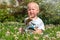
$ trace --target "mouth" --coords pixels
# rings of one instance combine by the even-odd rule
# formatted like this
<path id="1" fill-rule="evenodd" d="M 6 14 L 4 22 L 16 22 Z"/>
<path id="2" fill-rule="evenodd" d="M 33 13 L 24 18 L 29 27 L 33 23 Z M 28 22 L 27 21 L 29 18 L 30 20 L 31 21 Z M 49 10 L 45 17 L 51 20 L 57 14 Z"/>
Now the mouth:
<path id="1" fill-rule="evenodd" d="M 30 15 L 32 16 L 29 16 L 29 18 L 34 18 L 34 15 Z"/>

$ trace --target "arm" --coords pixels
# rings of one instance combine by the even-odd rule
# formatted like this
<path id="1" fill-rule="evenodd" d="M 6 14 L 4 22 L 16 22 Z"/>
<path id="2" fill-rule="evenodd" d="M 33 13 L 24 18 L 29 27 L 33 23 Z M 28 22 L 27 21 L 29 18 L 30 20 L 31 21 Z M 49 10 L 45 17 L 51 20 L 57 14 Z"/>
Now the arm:
<path id="1" fill-rule="evenodd" d="M 44 28 L 44 24 L 45 23 L 42 22 L 38 23 L 37 27 L 33 28 L 35 29 L 34 33 L 36 34 L 40 34 L 44 32 L 42 31 L 46 28 Z"/>
<path id="2" fill-rule="evenodd" d="M 33 29 L 36 30 L 32 32 L 35 34 L 42 34 L 43 32 L 43 30 L 36 28 Z"/>

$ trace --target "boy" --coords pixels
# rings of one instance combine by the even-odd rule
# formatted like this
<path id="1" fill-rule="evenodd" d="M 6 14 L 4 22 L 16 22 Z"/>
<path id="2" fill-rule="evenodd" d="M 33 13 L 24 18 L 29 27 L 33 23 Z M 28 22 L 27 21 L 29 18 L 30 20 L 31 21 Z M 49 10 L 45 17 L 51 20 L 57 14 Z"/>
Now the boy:
<path id="1" fill-rule="evenodd" d="M 37 16 L 39 12 L 39 5 L 38 4 L 34 2 L 30 2 L 29 4 L 28 2 L 27 8 L 28 16 L 25 20 L 25 23 L 27 26 L 26 30 L 29 30 L 30 29 L 34 31 L 31 33 L 36 34 L 41 34 L 43 32 L 44 28 L 44 24 L 42 20 L 38 17 Z"/>

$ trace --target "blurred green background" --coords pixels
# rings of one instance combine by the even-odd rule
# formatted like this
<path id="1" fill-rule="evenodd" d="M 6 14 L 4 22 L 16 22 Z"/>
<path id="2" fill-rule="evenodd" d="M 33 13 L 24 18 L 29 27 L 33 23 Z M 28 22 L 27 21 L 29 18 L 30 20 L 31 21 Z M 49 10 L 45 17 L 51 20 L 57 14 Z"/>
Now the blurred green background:
<path id="1" fill-rule="evenodd" d="M 24 22 L 24 18 L 28 17 L 27 16 L 27 6 L 28 2 L 29 2 L 33 1 L 38 3 L 40 7 L 40 12 L 38 16 L 43 20 L 44 24 L 56 24 L 54 25 L 60 24 L 60 0 L 9 0 L 3 1 L 5 0 L 1 0 L 0 3 L 0 22 L 3 22 L 1 23 L 6 22 L 10 22 L 10 21 L 23 23 Z"/>

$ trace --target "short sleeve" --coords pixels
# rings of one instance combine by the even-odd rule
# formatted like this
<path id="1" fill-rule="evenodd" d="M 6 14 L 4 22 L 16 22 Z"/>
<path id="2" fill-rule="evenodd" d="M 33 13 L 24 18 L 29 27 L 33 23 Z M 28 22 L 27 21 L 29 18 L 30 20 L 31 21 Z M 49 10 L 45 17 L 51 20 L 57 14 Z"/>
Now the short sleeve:
<path id="1" fill-rule="evenodd" d="M 44 24 L 42 20 L 39 18 L 37 18 L 39 19 L 35 21 L 35 23 L 38 28 L 38 29 L 45 30 Z"/>
<path id="2" fill-rule="evenodd" d="M 38 25 L 37 23 L 38 29 L 45 30 L 44 25 L 43 21 L 42 23 L 41 21 Z"/>
<path id="3" fill-rule="evenodd" d="M 24 22 L 26 25 L 26 22 L 28 18 L 25 18 Z"/>

